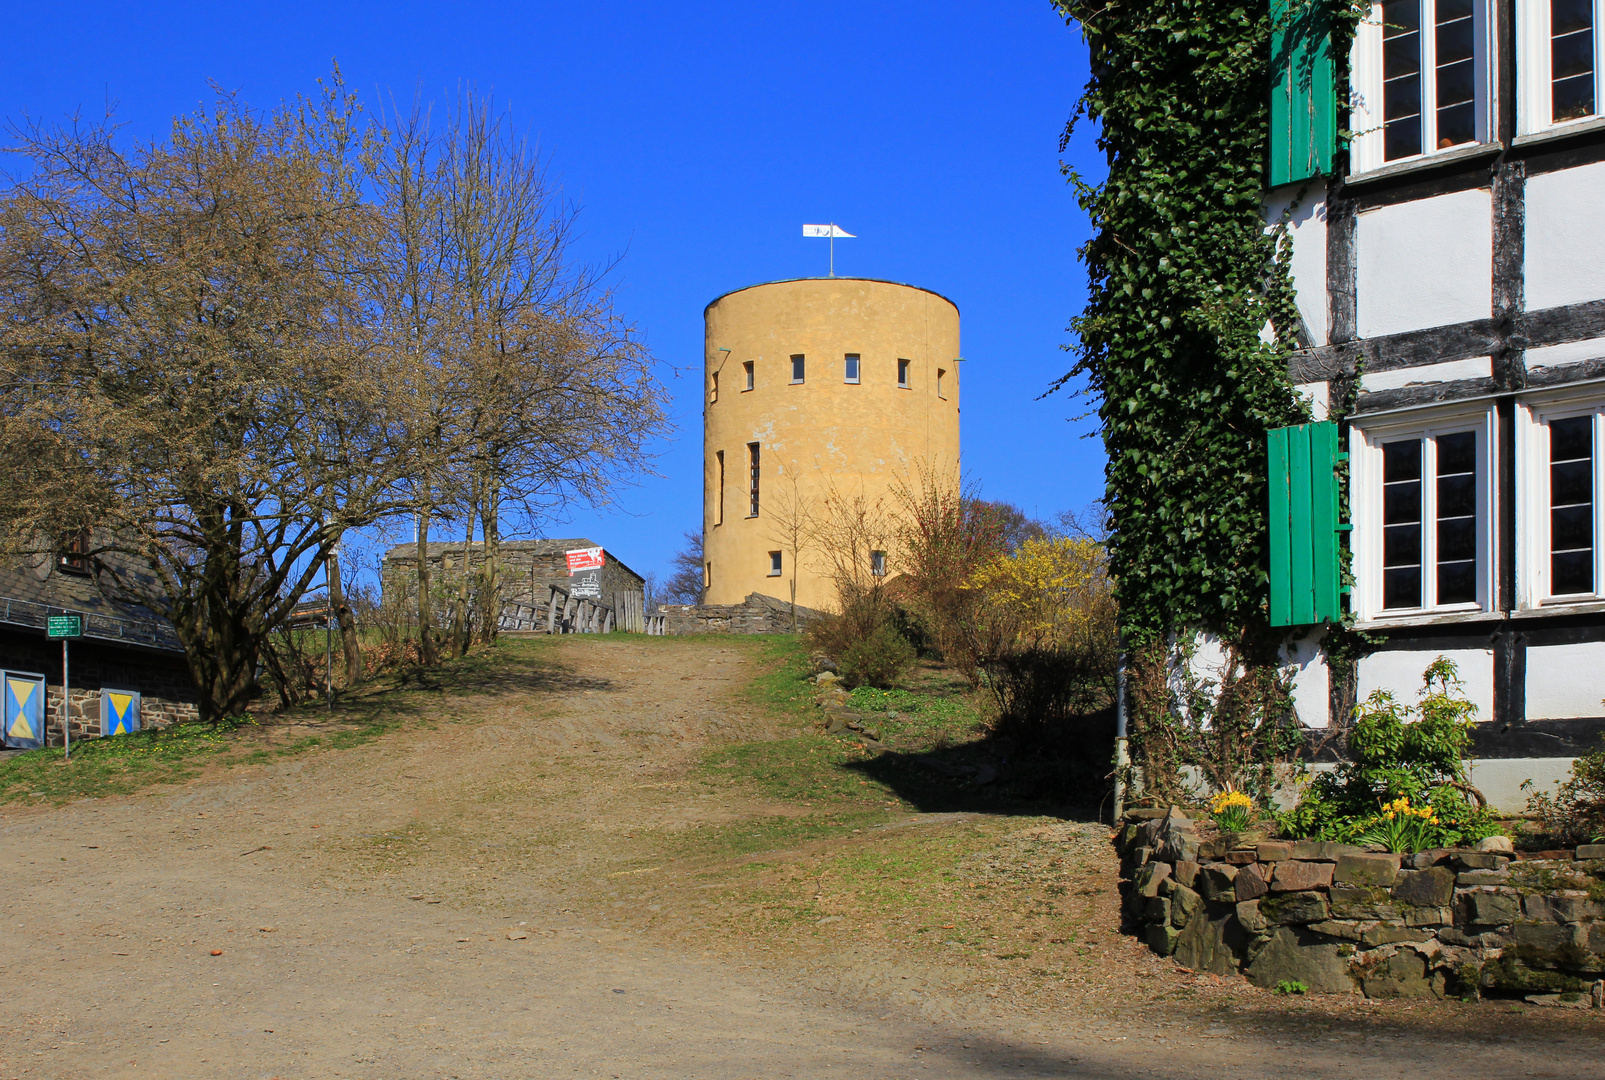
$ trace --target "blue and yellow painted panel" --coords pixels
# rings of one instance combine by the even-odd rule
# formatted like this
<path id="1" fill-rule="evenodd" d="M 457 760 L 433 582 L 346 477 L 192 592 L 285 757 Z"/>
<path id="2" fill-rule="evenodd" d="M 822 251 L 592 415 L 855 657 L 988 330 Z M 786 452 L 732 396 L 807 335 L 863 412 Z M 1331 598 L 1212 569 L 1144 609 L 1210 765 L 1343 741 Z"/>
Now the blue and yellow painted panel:
<path id="1" fill-rule="evenodd" d="M 0 720 L 3 724 L 4 744 L 10 748 L 37 749 L 43 745 L 44 735 L 45 682 L 43 676 L 8 671 L 0 673 Z"/>
<path id="2" fill-rule="evenodd" d="M 139 693 L 134 691 L 102 689 L 102 735 L 107 736 L 137 732 L 141 726 L 141 698 Z"/>

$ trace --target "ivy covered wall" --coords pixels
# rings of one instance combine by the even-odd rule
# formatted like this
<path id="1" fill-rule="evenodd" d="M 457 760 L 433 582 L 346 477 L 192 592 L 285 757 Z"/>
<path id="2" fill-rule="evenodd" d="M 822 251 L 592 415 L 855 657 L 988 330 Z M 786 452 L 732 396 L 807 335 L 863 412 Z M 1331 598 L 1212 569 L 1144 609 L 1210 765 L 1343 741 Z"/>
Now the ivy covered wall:
<path id="1" fill-rule="evenodd" d="M 1286 373 L 1298 319 L 1287 261 L 1263 218 L 1270 109 L 1272 15 L 1265 0 L 1056 0 L 1056 5 L 1090 44 L 1092 74 L 1063 138 L 1066 145 L 1078 120 L 1094 121 L 1109 169 L 1105 183 L 1093 185 L 1066 169 L 1095 233 L 1079 253 L 1091 277 L 1087 307 L 1073 322 L 1075 365 L 1061 383 L 1084 383 L 1097 402 L 1108 459 L 1106 496 L 1113 524 L 1110 552 L 1128 644 L 1139 647 L 1180 626 L 1210 630 L 1241 646 L 1267 642 L 1266 431 L 1308 419 Z"/>

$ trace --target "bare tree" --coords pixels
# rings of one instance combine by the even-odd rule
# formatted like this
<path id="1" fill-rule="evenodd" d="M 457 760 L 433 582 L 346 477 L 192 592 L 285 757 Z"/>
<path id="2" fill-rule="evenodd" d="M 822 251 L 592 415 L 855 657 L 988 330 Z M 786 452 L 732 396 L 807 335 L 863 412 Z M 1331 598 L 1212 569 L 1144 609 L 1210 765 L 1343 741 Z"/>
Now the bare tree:
<path id="1" fill-rule="evenodd" d="M 672 559 L 673 573 L 662 586 L 657 598 L 659 603 L 684 604 L 698 604 L 702 602 L 704 591 L 704 566 L 703 533 L 699 531 L 683 533 L 686 544 Z"/>
<path id="2" fill-rule="evenodd" d="M 776 495 L 771 497 L 765 508 L 768 540 L 778 545 L 789 568 L 789 600 L 793 633 L 798 629 L 796 606 L 799 570 L 805 552 L 812 552 L 820 525 L 813 504 L 803 493 L 800 482 L 801 478 L 796 462 L 791 462 L 790 472 L 785 472 Z"/>
<path id="3" fill-rule="evenodd" d="M 545 163 L 487 98 L 468 90 L 435 134 L 427 111 L 418 106 L 372 133 L 368 151 L 387 204 L 393 207 L 393 231 L 378 293 L 408 326 L 417 352 L 416 400 L 409 414 L 409 441 L 420 467 L 413 484 L 418 504 L 420 597 L 428 596 L 428 521 L 447 507 L 463 529 L 465 568 L 477 534 L 484 546 L 475 572 L 460 578 L 450 620 L 454 651 L 466 649 L 476 619 L 482 641 L 494 636 L 499 621 L 502 537 L 508 524 L 529 526 L 576 500 L 603 504 L 616 486 L 645 472 L 651 440 L 665 427 L 665 391 L 653 373 L 654 359 L 600 284 L 609 268 L 576 264 L 569 253 L 577 211 L 547 179 Z M 425 606 L 419 622 L 428 629 L 434 620 Z"/>
<path id="4" fill-rule="evenodd" d="M 389 437 L 386 359 L 349 268 L 365 264 L 375 231 L 373 215 L 362 205 L 351 163 L 355 106 L 337 82 L 321 97 L 259 116 L 225 93 L 206 111 L 176 121 L 169 142 L 120 150 L 110 126 L 20 127 L 12 131 L 26 171 L 0 194 L 0 427 L 8 462 L 0 474 L 0 537 L 12 552 L 48 550 L 71 530 L 94 525 L 92 560 L 105 592 L 168 617 L 183 642 L 205 719 L 239 712 L 253 691 L 262 644 L 321 570 L 339 536 L 395 510 L 390 500 L 402 461 Z"/>

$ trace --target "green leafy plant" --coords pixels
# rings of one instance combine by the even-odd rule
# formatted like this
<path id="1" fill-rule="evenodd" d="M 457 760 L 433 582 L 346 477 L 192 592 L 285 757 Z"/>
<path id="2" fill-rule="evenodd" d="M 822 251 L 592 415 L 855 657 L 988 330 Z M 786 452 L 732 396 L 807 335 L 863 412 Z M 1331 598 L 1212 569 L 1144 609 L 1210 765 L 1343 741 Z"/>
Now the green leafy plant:
<path id="1" fill-rule="evenodd" d="M 865 637 L 849 645 L 842 651 L 838 660 L 840 674 L 849 686 L 869 685 L 883 688 L 891 686 L 915 660 L 915 650 L 888 622 L 876 627 Z"/>
<path id="2" fill-rule="evenodd" d="M 1279 980 L 1274 989 L 1274 993 L 1285 995 L 1301 995 L 1307 993 L 1310 988 L 1300 980 Z"/>
<path id="3" fill-rule="evenodd" d="M 1460 844 L 1474 842 L 1497 831 L 1482 795 L 1468 783 L 1464 760 L 1477 707 L 1465 698 L 1455 663 L 1441 656 L 1425 669 L 1423 693 L 1416 707 L 1401 705 L 1390 692 L 1377 690 L 1358 709 L 1348 741 L 1349 760 L 1309 782 L 1297 807 L 1277 818 L 1284 835 L 1337 841 L 1387 843 L 1392 851 L 1406 850 L 1398 845 Z"/>
<path id="4" fill-rule="evenodd" d="M 1210 801 L 1210 813 L 1218 828 L 1223 832 L 1235 833 L 1245 831 L 1251 825 L 1254 815 L 1254 801 L 1247 793 L 1231 789 L 1227 789 L 1217 793 Z"/>
<path id="5" fill-rule="evenodd" d="M 1429 807 L 1411 807 L 1408 798 L 1403 797 L 1383 806 L 1381 813 L 1374 823 L 1357 837 L 1361 843 L 1379 845 L 1394 853 L 1413 853 L 1437 845 L 1440 836 L 1439 821 L 1435 812 Z"/>
<path id="6" fill-rule="evenodd" d="M 1577 758 L 1572 764 L 1570 778 L 1562 783 L 1554 794 L 1538 792 L 1529 795 L 1527 809 L 1538 818 L 1543 830 L 1559 842 L 1569 844 L 1605 841 L 1605 745 L 1602 748 Z M 1532 790 L 1532 780 L 1523 784 L 1523 790 Z"/>

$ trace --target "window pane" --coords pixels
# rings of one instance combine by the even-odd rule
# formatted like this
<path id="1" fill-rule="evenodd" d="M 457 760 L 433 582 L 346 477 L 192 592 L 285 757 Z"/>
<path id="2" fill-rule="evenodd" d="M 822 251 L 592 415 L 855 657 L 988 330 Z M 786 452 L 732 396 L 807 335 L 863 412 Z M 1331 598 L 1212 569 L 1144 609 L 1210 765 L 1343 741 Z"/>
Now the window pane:
<path id="1" fill-rule="evenodd" d="M 1384 444 L 1383 539 L 1383 605 L 1385 609 L 1418 607 L 1422 605 L 1421 551 L 1421 440 L 1409 440 Z"/>
<path id="2" fill-rule="evenodd" d="M 845 376 L 846 380 L 855 382 L 859 380 L 859 356 L 855 354 L 847 354 L 845 358 Z"/>
<path id="3" fill-rule="evenodd" d="M 1595 111 L 1593 0 L 1551 0 L 1551 35 L 1552 119 L 1560 121 L 1592 115 Z"/>
<path id="4" fill-rule="evenodd" d="M 1382 5 L 1384 48 L 1383 120 L 1384 124 L 1384 158 L 1390 160 L 1421 153 L 1421 61 L 1420 0 L 1385 0 Z"/>
<path id="5" fill-rule="evenodd" d="M 1475 141 L 1475 28 L 1471 0 L 1439 0 L 1436 6 L 1437 23 L 1435 32 L 1436 64 L 1437 149 Z"/>
<path id="6" fill-rule="evenodd" d="M 1550 504 L 1551 594 L 1594 593 L 1593 522 L 1593 417 L 1583 416 L 1550 422 Z"/>
<path id="7" fill-rule="evenodd" d="M 800 382 L 804 380 L 804 365 L 805 357 L 801 355 L 794 355 L 791 357 L 792 369 L 792 381 L 796 382 Z"/>

